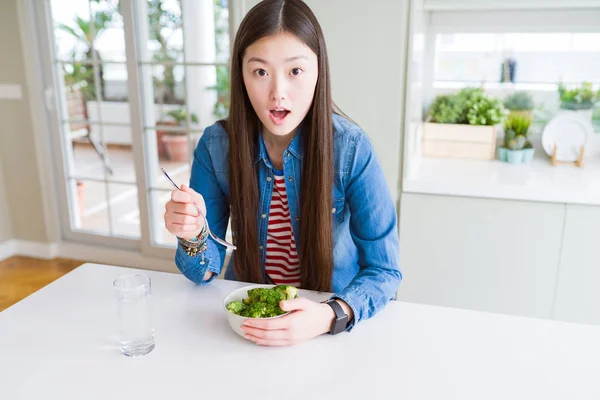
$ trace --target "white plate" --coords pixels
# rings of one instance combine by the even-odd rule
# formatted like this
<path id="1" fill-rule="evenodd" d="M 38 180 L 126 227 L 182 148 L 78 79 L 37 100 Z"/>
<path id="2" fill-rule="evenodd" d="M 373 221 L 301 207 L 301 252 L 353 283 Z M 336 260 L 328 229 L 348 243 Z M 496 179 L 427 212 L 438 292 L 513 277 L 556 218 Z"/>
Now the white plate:
<path id="1" fill-rule="evenodd" d="M 556 157 L 558 161 L 573 162 L 578 160 L 581 146 L 586 144 L 588 139 L 593 132 L 593 127 L 590 122 L 573 111 L 563 111 L 552 119 L 545 127 L 542 136 L 542 145 L 544 150 L 548 156 L 552 156 L 554 149 L 554 145 L 558 146 Z"/>

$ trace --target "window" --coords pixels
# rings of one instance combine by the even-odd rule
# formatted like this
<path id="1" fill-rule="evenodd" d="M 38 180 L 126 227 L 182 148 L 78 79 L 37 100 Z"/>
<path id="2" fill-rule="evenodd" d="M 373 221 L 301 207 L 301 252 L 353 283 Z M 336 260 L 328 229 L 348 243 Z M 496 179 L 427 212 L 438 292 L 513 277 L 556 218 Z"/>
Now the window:
<path id="1" fill-rule="evenodd" d="M 554 89 L 559 81 L 567 83 L 579 83 L 586 81 L 600 83 L 600 33 L 438 33 L 435 42 L 435 85 L 442 85 L 446 82 L 491 83 L 501 82 L 503 64 L 508 60 L 512 60 L 514 65 L 513 82 L 519 84 L 534 84 L 541 88 L 550 86 Z"/>

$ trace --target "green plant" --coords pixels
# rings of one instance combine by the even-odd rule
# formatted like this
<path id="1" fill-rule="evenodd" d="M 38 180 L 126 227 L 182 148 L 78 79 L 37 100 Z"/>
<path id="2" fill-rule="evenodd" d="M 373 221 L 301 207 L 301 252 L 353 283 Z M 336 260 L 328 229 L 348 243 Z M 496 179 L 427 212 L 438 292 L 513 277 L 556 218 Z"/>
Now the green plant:
<path id="1" fill-rule="evenodd" d="M 532 95 L 525 91 L 517 91 L 506 97 L 504 101 L 504 107 L 509 110 L 514 111 L 525 111 L 534 110 L 535 106 Z"/>
<path id="2" fill-rule="evenodd" d="M 517 115 L 510 115 L 506 120 L 504 126 L 506 130 L 512 129 L 517 135 L 522 136 L 528 136 L 528 131 L 531 125 L 531 120 L 525 116 Z"/>
<path id="3" fill-rule="evenodd" d="M 469 124 L 468 114 L 473 105 L 483 97 L 485 96 L 482 88 L 467 87 L 460 90 L 456 95 L 457 102 L 461 105 L 461 113 L 458 123 L 463 124 Z"/>
<path id="4" fill-rule="evenodd" d="M 181 126 L 186 124 L 187 120 L 187 114 L 184 108 L 180 108 L 167 112 L 166 115 L 170 117 L 174 120 L 176 124 Z M 193 113 L 190 116 L 190 122 L 197 124 L 199 121 L 197 114 Z M 169 134 L 185 134 L 185 132 L 169 132 Z"/>
<path id="5" fill-rule="evenodd" d="M 439 95 L 434 100 L 431 106 L 430 113 L 433 122 L 439 123 L 454 124 L 459 123 L 461 116 L 462 110 L 456 95 Z"/>
<path id="6" fill-rule="evenodd" d="M 593 89 L 592 82 L 583 82 L 579 87 L 567 88 L 561 81 L 558 85 L 558 89 L 561 106 L 564 109 L 577 110 L 592 109 L 596 101 L 600 99 L 600 89 L 597 93 Z"/>
<path id="7" fill-rule="evenodd" d="M 471 102 L 467 112 L 467 119 L 469 124 L 474 125 L 495 125 L 501 122 L 505 116 L 505 110 L 501 103 L 498 99 L 494 99 L 482 96 Z"/>
<path id="8" fill-rule="evenodd" d="M 516 115 L 512 115 L 505 121 L 504 128 L 505 134 L 503 147 L 512 150 L 521 150 L 525 148 L 533 148 L 528 138 L 528 133 L 531 123 L 530 119 L 524 116 Z"/>
<path id="9" fill-rule="evenodd" d="M 178 108 L 178 109 L 167 112 L 167 116 L 169 116 L 175 120 L 175 122 L 179 125 L 183 125 L 184 121 L 186 121 L 187 117 L 187 114 L 184 108 Z M 194 123 L 198 123 L 199 121 L 197 115 L 198 114 L 192 113 L 190 116 L 190 121 Z"/>
<path id="10" fill-rule="evenodd" d="M 439 123 L 467 124 L 476 125 L 495 125 L 501 122 L 506 115 L 506 111 L 499 100 L 490 98 L 485 95 L 482 89 L 478 88 L 465 88 L 455 94 L 445 95 L 438 95 L 432 103 L 429 115 L 431 116 L 432 121 Z"/>

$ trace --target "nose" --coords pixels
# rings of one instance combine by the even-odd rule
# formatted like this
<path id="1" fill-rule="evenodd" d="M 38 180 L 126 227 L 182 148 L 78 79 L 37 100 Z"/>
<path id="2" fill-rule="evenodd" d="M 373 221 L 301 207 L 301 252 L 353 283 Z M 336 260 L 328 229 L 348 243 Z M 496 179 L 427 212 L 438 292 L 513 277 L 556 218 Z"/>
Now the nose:
<path id="1" fill-rule="evenodd" d="M 271 91 L 270 95 L 272 100 L 276 101 L 283 100 L 287 97 L 287 92 L 285 77 L 278 73 L 272 81 Z"/>

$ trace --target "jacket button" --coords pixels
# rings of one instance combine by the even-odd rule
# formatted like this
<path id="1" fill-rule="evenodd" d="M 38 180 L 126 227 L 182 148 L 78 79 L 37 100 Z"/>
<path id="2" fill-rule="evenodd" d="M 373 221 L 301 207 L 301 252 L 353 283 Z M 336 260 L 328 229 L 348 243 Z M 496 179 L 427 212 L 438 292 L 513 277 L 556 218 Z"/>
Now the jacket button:
<path id="1" fill-rule="evenodd" d="M 263 248 L 263 246 L 261 245 L 259 246 L 258 246 L 261 251 Z"/>
<path id="2" fill-rule="evenodd" d="M 269 175 L 266 179 L 269 183 L 272 179 Z"/>
<path id="3" fill-rule="evenodd" d="M 335 207 L 332 209 L 332 213 L 335 213 L 336 212 L 336 208 Z"/>
<path id="4" fill-rule="evenodd" d="M 266 218 L 266 214 L 263 213 L 261 216 L 262 219 L 265 219 Z"/>
<path id="5" fill-rule="evenodd" d="M 288 181 L 292 182 L 294 180 L 293 176 L 289 176 L 288 179 Z"/>
<path id="6" fill-rule="evenodd" d="M 288 157 L 290 156 L 290 152 L 288 151 L 287 150 L 285 154 L 287 158 Z"/>
<path id="7" fill-rule="evenodd" d="M 297 215 L 295 218 L 295 221 L 299 221 L 300 219 L 299 215 L 298 217 Z"/>

